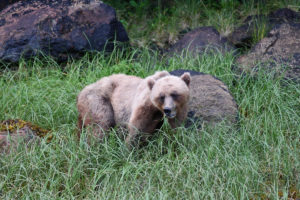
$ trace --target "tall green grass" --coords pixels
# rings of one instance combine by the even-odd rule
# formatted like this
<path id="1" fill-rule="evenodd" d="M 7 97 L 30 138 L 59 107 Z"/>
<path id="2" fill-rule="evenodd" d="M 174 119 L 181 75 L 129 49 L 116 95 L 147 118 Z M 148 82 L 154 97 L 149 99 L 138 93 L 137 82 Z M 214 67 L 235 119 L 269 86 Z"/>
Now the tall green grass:
<path id="1" fill-rule="evenodd" d="M 114 51 L 109 57 L 102 54 L 89 54 L 77 61 L 71 61 L 63 67 L 48 58 L 21 61 L 17 70 L 5 69 L 0 76 L 0 105 L 1 111 L 0 120 L 11 118 L 19 118 L 30 121 L 44 128 L 52 130 L 53 140 L 48 145 L 46 141 L 26 147 L 20 146 L 14 153 L 0 156 L 0 199 L 268 199 L 286 199 L 292 195 L 299 195 L 300 143 L 300 111 L 299 107 L 300 95 L 300 86 L 272 76 L 262 71 L 255 78 L 248 76 L 236 76 L 231 69 L 234 61 L 233 55 L 211 54 L 196 58 L 173 59 L 168 62 L 160 59 L 156 53 L 146 50 L 136 50 L 132 52 Z M 113 73 L 124 73 L 145 77 L 157 70 L 165 69 L 171 70 L 180 68 L 192 69 L 212 74 L 218 77 L 228 85 L 239 106 L 240 122 L 238 127 L 221 124 L 215 127 L 205 127 L 201 130 L 179 127 L 174 134 L 166 122 L 154 138 L 145 147 L 131 151 L 127 150 L 118 129 L 112 130 L 103 143 L 88 146 L 83 139 L 78 143 L 76 136 L 77 113 L 76 108 L 76 96 L 84 86 Z"/>

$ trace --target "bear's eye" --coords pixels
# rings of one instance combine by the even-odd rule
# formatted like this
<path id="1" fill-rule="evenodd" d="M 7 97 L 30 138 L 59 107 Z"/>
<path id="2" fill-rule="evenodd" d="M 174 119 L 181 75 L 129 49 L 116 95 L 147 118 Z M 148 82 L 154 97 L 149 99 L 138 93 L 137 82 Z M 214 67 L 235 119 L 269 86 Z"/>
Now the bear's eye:
<path id="1" fill-rule="evenodd" d="M 177 93 L 172 93 L 171 96 L 175 101 L 179 96 Z"/>
<path id="2" fill-rule="evenodd" d="M 160 101 L 163 102 L 164 102 L 165 96 L 163 95 L 162 94 L 159 98 Z"/>

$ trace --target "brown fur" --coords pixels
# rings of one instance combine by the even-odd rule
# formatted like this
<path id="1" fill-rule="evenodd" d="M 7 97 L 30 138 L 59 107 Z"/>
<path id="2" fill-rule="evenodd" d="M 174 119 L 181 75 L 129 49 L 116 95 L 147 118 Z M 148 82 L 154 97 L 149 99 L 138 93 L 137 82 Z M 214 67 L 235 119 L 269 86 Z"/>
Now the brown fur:
<path id="1" fill-rule="evenodd" d="M 118 124 L 123 126 L 127 126 L 129 130 L 129 134 L 126 139 L 127 146 L 133 145 L 136 140 L 136 136 L 141 132 L 146 133 L 153 133 L 162 119 L 165 106 L 171 107 L 173 115 L 175 113 L 177 114 L 168 120 L 173 129 L 185 120 L 187 112 L 187 104 L 189 97 L 189 90 L 190 74 L 184 74 L 181 78 L 172 76 L 166 71 L 162 71 L 143 79 L 138 77 L 121 74 L 113 75 L 105 77 L 93 84 L 86 86 L 79 94 L 77 100 L 77 107 L 79 112 L 78 123 L 79 131 L 79 137 L 83 126 L 91 127 L 92 133 L 100 139 L 102 139 L 106 130 Z M 158 102 L 159 97 L 162 93 L 165 97 L 165 101 Z M 176 92 L 176 98 L 173 97 Z"/>

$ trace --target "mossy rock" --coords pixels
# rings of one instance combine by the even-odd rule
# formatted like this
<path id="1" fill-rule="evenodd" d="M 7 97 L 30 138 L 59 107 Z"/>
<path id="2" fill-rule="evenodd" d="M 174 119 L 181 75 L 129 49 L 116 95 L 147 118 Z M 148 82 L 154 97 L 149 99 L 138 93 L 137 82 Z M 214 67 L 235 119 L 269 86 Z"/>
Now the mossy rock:
<path id="1" fill-rule="evenodd" d="M 0 124 L 0 152 L 6 152 L 10 151 L 12 147 L 14 148 L 18 146 L 19 143 L 22 143 L 27 144 L 39 138 L 42 138 L 47 137 L 47 142 L 51 141 L 53 136 L 49 134 L 50 131 L 42 128 L 29 122 L 19 119 L 8 119 L 10 120 L 1 121 Z"/>

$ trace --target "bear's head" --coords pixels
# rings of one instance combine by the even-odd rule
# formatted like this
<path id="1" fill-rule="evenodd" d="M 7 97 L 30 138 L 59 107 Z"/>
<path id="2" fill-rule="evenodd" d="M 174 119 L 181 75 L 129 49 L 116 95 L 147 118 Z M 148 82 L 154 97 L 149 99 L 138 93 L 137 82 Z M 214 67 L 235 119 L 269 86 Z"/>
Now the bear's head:
<path id="1" fill-rule="evenodd" d="M 188 103 L 189 99 L 189 88 L 191 77 L 189 73 L 184 73 L 181 77 L 173 76 L 172 75 L 166 76 L 156 80 L 150 78 L 147 83 L 150 90 L 150 97 L 151 101 L 155 107 L 157 107 L 160 111 L 164 113 L 167 118 L 172 118 L 176 117 L 177 113 Z"/>

